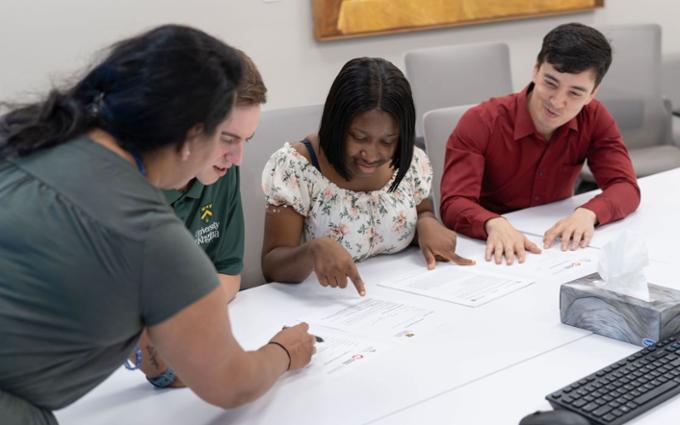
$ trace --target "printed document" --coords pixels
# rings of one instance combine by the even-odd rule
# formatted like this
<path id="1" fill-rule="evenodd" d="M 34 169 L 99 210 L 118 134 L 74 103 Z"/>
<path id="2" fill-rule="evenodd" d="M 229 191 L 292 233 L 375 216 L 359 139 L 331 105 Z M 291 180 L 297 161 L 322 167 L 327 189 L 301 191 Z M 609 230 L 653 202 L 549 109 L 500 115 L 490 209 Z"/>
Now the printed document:
<path id="1" fill-rule="evenodd" d="M 508 276 L 481 271 L 473 267 L 439 267 L 400 280 L 380 283 L 379 285 L 386 287 L 439 299 L 471 307 L 478 306 L 532 284 L 533 280 L 527 278 Z"/>
<path id="2" fill-rule="evenodd" d="M 430 331 L 439 323 L 434 318 L 434 311 L 401 303 L 371 298 L 368 298 L 317 317 L 308 319 L 311 333 L 318 336 L 323 340 L 316 343 L 317 352 L 310 365 L 305 370 L 305 376 L 335 376 L 353 369 L 356 366 L 362 364 L 395 347 L 401 341 L 413 338 L 418 334 Z"/>

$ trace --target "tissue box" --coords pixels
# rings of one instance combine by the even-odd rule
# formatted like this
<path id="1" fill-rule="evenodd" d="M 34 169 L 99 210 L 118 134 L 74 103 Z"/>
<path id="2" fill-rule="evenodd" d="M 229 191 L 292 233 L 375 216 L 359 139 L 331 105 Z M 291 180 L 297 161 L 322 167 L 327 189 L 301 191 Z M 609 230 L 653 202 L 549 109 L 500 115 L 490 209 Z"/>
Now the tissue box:
<path id="1" fill-rule="evenodd" d="M 651 302 L 647 302 L 599 287 L 603 282 L 597 272 L 593 274 L 562 284 L 560 291 L 560 316 L 563 323 L 591 331 L 595 333 L 638 345 L 645 346 L 674 334 L 680 332 L 680 291 L 648 283 Z"/>

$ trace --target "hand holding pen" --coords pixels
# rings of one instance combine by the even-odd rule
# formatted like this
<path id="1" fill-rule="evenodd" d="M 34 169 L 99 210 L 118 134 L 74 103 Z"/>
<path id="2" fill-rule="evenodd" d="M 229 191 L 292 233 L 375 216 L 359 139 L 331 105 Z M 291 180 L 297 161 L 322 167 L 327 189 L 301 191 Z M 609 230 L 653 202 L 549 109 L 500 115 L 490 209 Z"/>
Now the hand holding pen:
<path id="1" fill-rule="evenodd" d="M 285 327 L 272 338 L 267 344 L 276 346 L 284 352 L 288 358 L 287 370 L 294 370 L 299 369 L 305 366 L 311 361 L 311 357 L 316 351 L 314 346 L 316 339 L 314 336 L 308 333 L 309 325 L 304 322 L 291 327 Z"/>

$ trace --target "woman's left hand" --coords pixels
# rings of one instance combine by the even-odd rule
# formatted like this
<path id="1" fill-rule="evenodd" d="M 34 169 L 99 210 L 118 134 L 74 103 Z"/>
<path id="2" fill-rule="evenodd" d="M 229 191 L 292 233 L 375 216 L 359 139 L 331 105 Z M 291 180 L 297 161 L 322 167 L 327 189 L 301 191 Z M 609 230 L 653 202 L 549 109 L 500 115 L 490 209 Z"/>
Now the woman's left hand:
<path id="1" fill-rule="evenodd" d="M 417 224 L 417 231 L 418 243 L 425 258 L 428 269 L 433 269 L 438 261 L 452 262 L 459 265 L 474 265 L 475 261 L 458 256 L 455 251 L 456 247 L 456 233 L 442 225 L 434 216 L 429 215 L 424 217 L 419 217 Z"/>

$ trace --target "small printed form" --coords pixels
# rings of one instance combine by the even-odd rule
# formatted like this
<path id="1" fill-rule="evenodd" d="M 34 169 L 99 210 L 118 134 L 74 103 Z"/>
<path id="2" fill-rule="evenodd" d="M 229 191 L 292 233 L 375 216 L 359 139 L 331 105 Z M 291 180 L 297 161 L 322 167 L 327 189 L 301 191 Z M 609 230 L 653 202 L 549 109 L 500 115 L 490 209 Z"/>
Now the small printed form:
<path id="1" fill-rule="evenodd" d="M 520 264 L 516 257 L 513 265 L 507 265 L 504 258 L 502 264 L 496 264 L 494 260 L 485 261 L 483 248 L 470 258 L 475 260 L 476 264 L 472 266 L 454 266 L 440 262 L 434 270 L 422 269 L 401 279 L 379 283 L 380 286 L 438 299 L 470 307 L 477 307 L 526 287 L 534 283 L 555 280 L 566 282 L 592 273 L 597 268 L 598 250 L 588 249 L 561 251 L 558 243 L 538 254 L 527 253 L 525 262 Z M 539 246 L 542 246 L 542 239 L 534 236 L 527 237 Z"/>
<path id="2" fill-rule="evenodd" d="M 394 348 L 403 340 L 411 339 L 417 334 L 428 332 L 439 323 L 434 318 L 434 311 L 391 301 L 368 298 L 308 320 L 311 333 L 321 338 L 316 344 L 317 351 L 310 364 L 305 370 L 305 376 L 336 376 L 372 359 L 385 352 Z"/>

